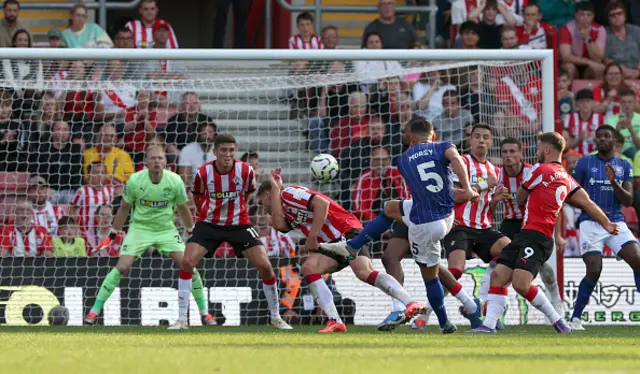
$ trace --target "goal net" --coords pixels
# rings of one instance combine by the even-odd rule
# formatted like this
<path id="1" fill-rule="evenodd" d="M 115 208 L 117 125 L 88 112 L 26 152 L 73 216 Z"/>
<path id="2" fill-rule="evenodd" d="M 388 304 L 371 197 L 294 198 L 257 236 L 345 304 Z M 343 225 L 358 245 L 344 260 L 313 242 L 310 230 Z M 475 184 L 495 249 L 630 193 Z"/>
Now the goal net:
<path id="1" fill-rule="evenodd" d="M 522 140 L 524 160 L 535 163 L 536 133 L 553 130 L 553 71 L 550 51 L 408 51 L 339 51 L 205 51 L 43 50 L 14 50 L 2 61 L 0 81 L 0 216 L 4 222 L 0 248 L 0 324 L 47 324 L 47 314 L 58 303 L 69 308 L 71 325 L 79 325 L 95 301 L 103 279 L 115 265 L 126 233 L 121 234 L 110 247 L 94 254 L 93 248 L 109 234 L 111 222 L 122 200 L 122 189 L 131 173 L 143 169 L 145 150 L 154 143 L 166 148 L 167 168 L 180 174 L 188 188 L 198 167 L 214 159 L 212 144 L 216 134 L 230 133 L 238 140 L 238 157 L 254 166 L 259 182 L 266 180 L 270 170 L 281 166 L 285 183 L 308 186 L 329 195 L 365 222 L 379 214 L 385 200 L 407 196 L 393 166 L 397 157 L 409 146 L 405 126 L 416 115 L 432 120 L 439 140 L 449 140 L 467 153 L 470 125 L 480 122 L 490 124 L 494 133 L 488 160 L 500 166 L 499 143 L 508 136 Z M 105 304 L 99 322 L 106 325 L 160 325 L 174 322 L 177 317 L 177 266 L 152 247 L 144 251 Z M 267 324 L 269 313 L 257 270 L 244 259 L 237 259 L 232 248 L 224 244 L 198 265 L 205 283 L 206 307 L 221 325 Z M 280 289 L 281 312 L 300 324 L 319 323 L 324 319 L 301 276 L 300 263 L 307 256 L 302 235 L 278 233 L 269 227 L 269 218 L 254 198 L 249 201 L 249 215 L 273 262 Z M 349 323 L 376 324 L 390 312 L 393 302 L 380 291 L 359 282 L 348 268 L 327 278 L 339 309 Z M 332 153 L 341 164 L 338 179 L 322 185 L 311 179 L 309 160 L 319 153 Z M 511 289 L 507 324 L 542 323 L 544 317 L 529 310 Z M 409 253 L 403 263 L 405 288 L 420 301 L 425 301 L 425 289 Z M 473 259 L 461 281 L 469 293 L 477 294 L 485 264 Z M 390 235 L 385 235 L 371 249 L 376 269 L 384 270 L 380 259 Z M 465 324 L 455 299 L 447 297 L 447 307 L 454 323 Z M 199 326 L 201 305 L 191 300 L 190 323 Z M 493 223 L 500 223 L 501 210 Z"/>

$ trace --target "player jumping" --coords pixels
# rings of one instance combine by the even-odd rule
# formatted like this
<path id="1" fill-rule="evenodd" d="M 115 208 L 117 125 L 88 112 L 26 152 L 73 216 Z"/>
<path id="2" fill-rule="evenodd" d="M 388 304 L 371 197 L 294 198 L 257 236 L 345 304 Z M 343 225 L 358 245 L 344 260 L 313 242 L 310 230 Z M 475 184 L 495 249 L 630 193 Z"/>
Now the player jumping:
<path id="1" fill-rule="evenodd" d="M 602 261 L 603 245 L 609 246 L 614 254 L 627 262 L 633 270 L 637 290 L 640 292 L 640 248 L 638 242 L 624 221 L 622 206 L 629 206 L 633 205 L 632 168 L 628 162 L 616 156 L 614 148 L 616 141 L 617 132 L 612 126 L 604 125 L 595 130 L 597 154 L 585 156 L 579 160 L 574 170 L 574 178 L 601 209 L 605 211 L 609 220 L 618 224 L 619 228 L 619 235 L 612 235 L 606 230 L 590 215 L 584 212 L 578 217 L 581 248 L 581 254 L 586 267 L 586 275 L 580 283 L 572 316 L 569 323 L 572 330 L 583 330 L 581 316 L 599 279 L 602 268 Z"/>
<path id="2" fill-rule="evenodd" d="M 121 249 L 118 262 L 102 283 L 95 302 L 84 322 L 93 326 L 105 303 L 124 276 L 128 274 L 134 262 L 150 247 L 155 247 L 160 254 L 171 257 L 179 267 L 182 263 L 185 245 L 174 223 L 174 211 L 176 207 L 183 224 L 188 228 L 193 228 L 193 219 L 187 203 L 188 199 L 184 184 L 178 175 L 166 169 L 166 158 L 163 148 L 152 146 L 147 150 L 146 159 L 148 168 L 130 176 L 125 185 L 122 204 L 114 218 L 110 235 L 92 251 L 97 252 L 108 246 L 116 237 L 124 225 L 132 207 L 134 207 L 131 217 L 130 227 Z M 201 320 L 204 325 L 215 325 L 215 319 L 208 313 L 208 303 L 203 291 L 203 283 L 197 271 L 194 276 L 193 295 L 201 314 Z"/>
<path id="3" fill-rule="evenodd" d="M 554 326 L 557 332 L 565 334 L 571 333 L 571 328 L 555 310 L 547 298 L 531 283 L 544 263 L 551 256 L 553 249 L 553 231 L 558 222 L 557 218 L 566 199 L 568 203 L 584 210 L 601 224 L 609 234 L 617 234 L 618 226 L 610 221 L 602 211 L 567 173 L 561 163 L 562 153 L 566 145 L 564 138 L 559 133 L 549 132 L 538 136 L 538 148 L 537 155 L 539 163 L 535 165 L 517 192 L 517 200 L 520 205 L 526 203 L 525 216 L 522 229 L 513 242 L 508 245 L 500 254 L 495 271 L 492 273 L 487 305 L 487 314 L 483 325 L 467 332 L 474 333 L 495 333 L 496 324 L 506 305 L 507 287 L 511 283 L 516 291 L 547 317 Z"/>
<path id="4" fill-rule="evenodd" d="M 214 252 L 224 241 L 232 246 L 238 257 L 245 257 L 256 266 L 261 278 L 270 313 L 270 325 L 278 329 L 293 329 L 281 317 L 279 311 L 279 299 L 276 277 L 263 244 L 260 240 L 257 232 L 251 225 L 246 202 L 249 195 L 256 190 L 256 185 L 254 171 L 250 165 L 236 159 L 237 140 L 230 134 L 220 134 L 215 138 L 214 145 L 215 161 L 209 162 L 200 167 L 193 181 L 192 191 L 194 200 L 198 209 L 198 221 L 188 242 L 178 279 L 179 319 L 170 329 L 188 329 L 187 312 L 189 304 L 189 297 L 192 287 L 192 279 L 195 275 L 195 267 L 205 254 Z"/>
<path id="5" fill-rule="evenodd" d="M 366 250 L 361 251 L 354 260 L 348 261 L 343 256 L 334 256 L 317 251 L 319 242 L 335 242 L 353 238 L 362 230 L 362 225 L 358 219 L 327 196 L 300 186 L 283 187 L 279 168 L 271 173 L 270 179 L 261 185 L 257 196 L 272 218 L 272 226 L 283 233 L 298 228 L 307 238 L 305 244 L 309 251 L 309 256 L 302 265 L 302 274 L 319 305 L 329 318 L 326 326 L 320 333 L 346 332 L 346 327 L 340 318 L 333 300 L 333 295 L 322 278 L 322 274 L 337 272 L 349 265 L 358 279 L 377 288 L 405 305 L 404 319 L 409 320 L 418 314 L 425 312 L 425 307 L 414 301 L 402 286 L 391 276 L 374 270 L 373 265 Z"/>
<path id="6" fill-rule="evenodd" d="M 461 187 L 455 194 L 473 200 L 479 195 L 471 188 L 464 163 L 453 144 L 449 142 L 432 143 L 435 134 L 432 123 L 422 118 L 415 118 L 408 124 L 413 146 L 399 158 L 398 167 L 411 192 L 412 200 L 393 200 L 386 203 L 383 212 L 367 225 L 361 233 L 346 243 L 320 244 L 321 249 L 335 253 L 342 253 L 353 258 L 364 245 L 388 230 L 394 220 L 404 222 L 409 228 L 408 236 L 413 257 L 420 268 L 426 288 L 429 302 L 437 316 L 442 333 L 451 333 L 456 331 L 456 327 L 450 322 L 444 304 L 444 292 L 439 276 L 439 263 L 441 256 L 441 241 L 453 226 L 454 189 L 449 176 L 451 167 L 459 179 Z M 461 291 L 455 294 L 467 307 L 476 306 L 475 302 L 467 296 L 459 284 L 455 287 Z M 478 307 L 472 318 L 472 322 L 475 326 L 480 324 Z"/>

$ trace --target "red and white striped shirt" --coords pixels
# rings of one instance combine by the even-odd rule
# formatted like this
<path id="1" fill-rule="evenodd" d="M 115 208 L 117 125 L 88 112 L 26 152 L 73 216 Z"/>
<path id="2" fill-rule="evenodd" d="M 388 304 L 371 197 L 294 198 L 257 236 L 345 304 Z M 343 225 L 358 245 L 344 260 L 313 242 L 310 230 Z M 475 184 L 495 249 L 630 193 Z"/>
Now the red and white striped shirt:
<path id="1" fill-rule="evenodd" d="M 66 213 L 63 209 L 58 206 L 55 206 L 48 201 L 47 200 L 45 207 L 40 210 L 33 209 L 34 215 L 32 222 L 34 226 L 38 226 L 47 229 L 48 233 L 53 237 L 57 236 L 58 224 L 58 220 Z"/>
<path id="2" fill-rule="evenodd" d="M 45 252 L 52 251 L 53 247 L 50 236 L 45 228 L 33 226 L 28 232 L 24 233 L 12 225 L 8 225 L 3 228 L 0 240 L 0 248 L 8 250 L 13 257 L 36 257 L 44 255 Z"/>
<path id="3" fill-rule="evenodd" d="M 508 199 L 503 200 L 503 204 L 505 209 L 504 215 L 504 219 L 523 219 L 525 212 L 525 206 L 517 203 L 516 195 L 517 191 L 530 172 L 532 165 L 524 163 L 519 173 L 515 176 L 509 176 L 503 167 L 500 168 L 500 175 L 498 185 L 500 187 L 505 187 L 508 191 L 509 195 Z"/>
<path id="4" fill-rule="evenodd" d="M 279 232 L 274 228 L 270 228 L 266 236 L 260 239 L 265 245 L 268 257 L 292 257 L 296 255 L 296 246 L 294 242 L 288 234 Z"/>
<path id="5" fill-rule="evenodd" d="M 253 168 L 247 163 L 237 160 L 229 173 L 222 174 L 216 169 L 215 161 L 209 162 L 200 167 L 193 181 L 192 190 L 193 194 L 199 195 L 197 220 L 220 226 L 251 225 L 248 213 L 245 194 L 256 191 L 256 182 Z"/>
<path id="6" fill-rule="evenodd" d="M 305 41 L 299 33 L 290 37 L 289 42 L 289 49 L 303 49 L 307 50 L 312 49 L 324 49 L 324 46 L 321 40 L 320 36 L 314 34 L 311 36 L 309 41 Z"/>
<path id="7" fill-rule="evenodd" d="M 587 155 L 596 150 L 595 139 L 595 132 L 598 127 L 604 124 L 604 118 L 602 114 L 597 113 L 593 113 L 588 120 L 581 120 L 579 113 L 575 112 L 566 117 L 564 125 L 564 128 L 568 130 L 572 137 L 577 137 L 582 133 L 590 134 L 579 144 L 574 149 L 584 155 Z"/>
<path id="8" fill-rule="evenodd" d="M 284 189 L 281 194 L 284 218 L 289 224 L 291 228 L 300 230 L 303 235 L 308 236 L 312 225 L 313 217 L 313 212 L 310 205 L 313 198 L 322 198 L 329 202 L 328 214 L 324 224 L 318 236 L 318 242 L 329 242 L 340 239 L 344 234 L 354 229 L 362 229 L 363 227 L 360 221 L 352 214 L 348 212 L 342 207 L 330 198 L 320 193 L 301 186 L 291 186 Z"/>
<path id="9" fill-rule="evenodd" d="M 530 75 L 525 82 L 516 80 L 510 76 L 503 76 L 496 86 L 495 93 L 497 97 L 496 100 L 498 104 L 505 105 L 512 112 L 528 123 L 536 122 L 539 118 L 542 107 L 542 81 L 537 77 Z"/>
<path id="10" fill-rule="evenodd" d="M 135 20 L 127 22 L 126 27 L 132 31 L 134 40 L 134 48 L 153 48 L 153 27 L 145 27 L 143 23 L 139 20 Z M 166 48 L 174 49 L 178 48 L 177 38 L 173 29 L 169 24 L 169 37 L 166 43 Z"/>
<path id="11" fill-rule="evenodd" d="M 79 207 L 79 223 L 85 237 L 88 237 L 90 233 L 95 233 L 97 224 L 96 209 L 102 205 L 109 204 L 113 201 L 114 195 L 113 188 L 109 186 L 102 187 L 102 189 L 97 190 L 90 186 L 84 186 L 78 189 L 73 199 L 72 204 Z"/>
<path id="12" fill-rule="evenodd" d="M 552 30 L 552 26 L 544 22 L 540 23 L 538 25 L 529 32 L 526 29 L 524 25 L 517 26 L 518 42 L 521 45 L 526 45 L 533 49 L 548 49 L 547 33 L 550 33 Z"/>
<path id="13" fill-rule="evenodd" d="M 479 199 L 475 202 L 467 201 L 467 202 L 455 204 L 455 216 L 459 226 L 463 226 L 478 229 L 487 229 L 492 227 L 492 216 L 490 212 L 490 201 L 497 188 L 494 187 L 480 192 Z M 462 158 L 467 169 L 470 183 L 472 185 L 487 181 L 487 178 L 491 175 L 498 179 L 499 169 L 489 161 L 479 162 L 469 154 L 464 154 Z M 453 178 L 454 182 L 458 182 L 457 177 L 454 173 Z"/>

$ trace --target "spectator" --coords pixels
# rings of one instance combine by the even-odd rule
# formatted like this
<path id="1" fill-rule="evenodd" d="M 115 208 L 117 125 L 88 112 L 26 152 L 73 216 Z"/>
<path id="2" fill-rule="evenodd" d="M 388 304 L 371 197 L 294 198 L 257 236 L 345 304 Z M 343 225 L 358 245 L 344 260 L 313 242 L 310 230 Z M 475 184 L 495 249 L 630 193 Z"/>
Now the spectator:
<path id="1" fill-rule="evenodd" d="M 99 93 L 95 107 L 94 121 L 105 123 L 112 123 L 118 126 L 124 125 L 127 109 L 136 106 L 136 87 L 131 84 L 122 81 L 125 67 L 119 60 L 109 60 L 105 72 L 108 80 L 106 88 Z"/>
<path id="2" fill-rule="evenodd" d="M 308 114 L 309 146 L 311 151 L 318 154 L 330 152 L 329 131 L 330 126 L 338 122 L 343 118 L 349 116 L 349 96 L 354 92 L 359 91 L 359 86 L 354 83 L 344 83 L 335 85 L 316 87 L 311 88 L 308 92 L 308 98 L 307 102 Z M 341 74 L 345 73 L 345 65 L 341 62 L 330 62 L 328 70 L 329 74 Z"/>
<path id="3" fill-rule="evenodd" d="M 561 119 L 564 120 L 572 113 L 575 105 L 574 101 L 574 97 L 571 89 L 572 83 L 572 79 L 568 72 L 561 68 L 558 71 L 558 83 L 557 81 L 558 96 L 557 94 L 558 102 L 559 114 Z"/>
<path id="4" fill-rule="evenodd" d="M 394 199 L 404 199 L 408 198 L 408 191 L 403 179 L 398 169 L 391 166 L 391 158 L 387 149 L 381 146 L 374 146 L 371 151 L 370 168 L 364 171 L 358 178 L 353 185 L 352 190 L 353 191 L 352 198 L 353 204 L 351 208 L 352 212 L 363 222 L 371 221 L 376 218 L 378 213 L 382 211 L 386 201 Z"/>
<path id="5" fill-rule="evenodd" d="M 320 36 L 316 35 L 314 32 L 314 19 L 310 12 L 301 12 L 296 18 L 296 25 L 298 30 L 298 34 L 291 36 L 289 40 L 289 49 L 324 49 L 324 46 Z"/>
<path id="6" fill-rule="evenodd" d="M 46 229 L 51 237 L 56 237 L 58 234 L 58 221 L 65 213 L 61 207 L 52 204 L 49 200 L 49 186 L 46 180 L 42 176 L 33 175 L 29 181 L 28 198 L 31 203 L 31 206 L 33 213 L 34 226 L 42 227 Z"/>
<path id="7" fill-rule="evenodd" d="M 562 60 L 562 67 L 569 72 L 572 77 L 595 78 L 601 78 L 605 67 L 603 63 L 606 41 L 606 29 L 593 21 L 595 14 L 593 4 L 586 2 L 581 2 L 576 5 L 576 12 L 575 19 L 562 27 L 559 38 L 559 50 Z"/>
<path id="8" fill-rule="evenodd" d="M 38 110 L 32 114 L 31 118 L 23 121 L 23 128 L 27 129 L 28 134 L 23 134 L 21 142 L 27 143 L 20 147 L 26 149 L 30 152 L 37 152 L 41 143 L 50 141 L 53 125 L 62 119 L 62 115 L 58 108 L 58 104 L 53 93 L 49 92 L 45 92 L 37 104 L 40 106 Z"/>
<path id="9" fill-rule="evenodd" d="M 436 129 L 438 138 L 444 141 L 450 141 L 460 149 L 463 149 L 463 130 L 474 123 L 473 117 L 469 111 L 465 109 L 461 109 L 460 97 L 457 91 L 447 91 L 443 97 L 443 104 L 444 110 L 442 114 L 433 121 L 434 128 Z"/>
<path id="10" fill-rule="evenodd" d="M 145 75 L 145 71 L 144 68 L 148 61 L 140 60 L 121 60 L 121 63 L 125 66 L 124 70 L 123 79 L 128 80 L 134 80 L 143 79 Z M 114 43 L 114 48 L 123 49 L 135 48 L 133 33 L 127 26 L 121 26 L 114 29 L 112 36 Z M 106 71 L 103 75 L 103 80 L 107 80 Z M 152 37 L 152 32 L 149 38 L 150 40 Z M 134 23 L 139 21 L 130 21 Z"/>
<path id="11" fill-rule="evenodd" d="M 30 114 L 31 110 L 35 104 L 34 99 L 41 93 L 33 89 L 24 89 L 24 81 L 28 81 L 35 86 L 42 85 L 44 78 L 42 60 L 31 60 L 3 59 L 0 68 L 2 79 L 7 82 L 9 88 L 13 89 L 16 93 L 14 107 L 21 109 L 18 116 L 22 118 L 24 113 Z M 12 47 L 17 48 L 30 48 L 32 47 L 30 34 L 25 30 L 20 29 L 15 32 L 12 39 Z"/>
<path id="12" fill-rule="evenodd" d="M 43 177 L 52 190 L 53 193 L 52 200 L 55 204 L 63 204 L 70 203 L 75 192 L 81 185 L 82 175 L 82 145 L 71 141 L 70 127 L 68 123 L 63 121 L 56 121 L 53 127 L 50 139 L 40 143 L 37 152 L 34 152 L 29 155 L 30 163 L 34 169 L 32 171 Z"/>
<path id="13" fill-rule="evenodd" d="M 234 43 L 233 48 L 247 48 L 247 37 L 246 33 L 247 21 L 251 8 L 252 0 L 218 0 L 214 2 L 216 9 L 214 23 L 213 48 L 224 48 L 224 43 L 226 31 L 228 15 L 231 4 L 233 3 L 233 19 L 234 33 L 233 37 Z"/>
<path id="14" fill-rule="evenodd" d="M 109 178 L 113 178 L 121 183 L 125 183 L 129 177 L 134 171 L 133 163 L 129 154 L 125 151 L 116 147 L 114 143 L 116 136 L 115 128 L 111 125 L 103 125 L 98 136 L 98 144 L 94 147 L 85 150 L 83 154 L 83 160 L 85 180 L 90 179 L 90 165 L 99 162 L 105 165 L 106 169 L 106 174 Z"/>
<path id="15" fill-rule="evenodd" d="M 113 47 L 113 42 L 105 31 L 98 25 L 94 23 L 87 23 L 87 8 L 84 4 L 80 3 L 73 6 L 70 11 L 69 27 L 62 32 L 63 42 L 69 48 L 109 48 Z"/>
<path id="16" fill-rule="evenodd" d="M 89 246 L 91 249 L 91 255 L 98 257 L 117 257 L 119 253 L 125 238 L 125 234 L 124 231 L 120 231 L 107 247 L 97 252 L 93 252 L 97 244 L 98 244 L 110 236 L 114 212 L 113 213 L 114 208 L 110 204 L 106 203 L 97 207 L 95 212 L 97 221 L 97 228 L 92 232 L 88 233 Z"/>
<path id="17" fill-rule="evenodd" d="M 607 119 L 606 124 L 610 125 L 616 128 L 626 140 L 622 148 L 622 154 L 627 157 L 633 160 L 640 146 L 640 114 L 636 112 L 637 102 L 637 97 L 635 92 L 628 88 L 624 88 L 619 91 L 620 113 L 612 116 Z"/>
<path id="18" fill-rule="evenodd" d="M 546 49 L 549 47 L 547 38 L 547 34 L 553 32 L 553 27 L 549 24 L 545 22 L 541 22 L 542 16 L 539 4 L 532 2 L 524 6 L 524 24 L 517 27 L 518 37 L 518 43 L 521 45 L 525 45 L 532 49 Z"/>
<path id="19" fill-rule="evenodd" d="M 198 95 L 193 92 L 185 92 L 181 97 L 178 113 L 171 117 L 164 128 L 159 128 L 158 133 L 167 144 L 167 153 L 172 155 L 179 156 L 179 153 L 187 144 L 196 142 L 198 135 L 198 125 L 205 123 L 212 124 L 217 127 L 212 118 L 200 112 L 200 104 Z"/>
<path id="20" fill-rule="evenodd" d="M 126 26 L 121 26 L 123 27 L 116 28 L 113 34 L 114 47 L 122 49 L 135 48 L 134 40 L 133 31 Z M 140 22 L 138 21 L 132 21 L 127 24 L 131 24 L 131 22 Z M 152 37 L 149 37 L 150 40 Z"/>
<path id="21" fill-rule="evenodd" d="M 137 92 L 135 106 L 127 108 L 124 120 L 124 126 L 123 130 L 124 136 L 124 149 L 131 154 L 133 162 L 137 164 L 144 161 L 145 144 L 149 142 L 156 136 L 155 131 L 157 124 L 155 120 L 156 116 L 155 108 L 159 105 L 153 99 L 151 91 L 141 90 Z"/>
<path id="22" fill-rule="evenodd" d="M 543 20 L 556 27 L 559 28 L 571 21 L 575 16 L 575 11 L 577 2 L 573 1 L 543 0 L 538 0 L 537 2 L 543 16 Z"/>
<path id="23" fill-rule="evenodd" d="M 140 15 L 140 20 L 134 20 L 127 22 L 126 27 L 133 33 L 133 48 L 153 48 L 158 41 L 154 36 L 156 22 L 160 21 L 166 24 L 167 36 L 162 42 L 164 44 L 164 48 L 178 48 L 178 44 L 176 36 L 171 26 L 166 21 L 157 19 L 159 9 L 158 8 L 155 0 L 141 0 L 138 10 Z"/>
<path id="24" fill-rule="evenodd" d="M 626 9 L 623 3 L 614 0 L 607 8 L 607 11 L 610 24 L 607 28 L 606 45 L 606 55 L 605 62 L 615 62 L 622 67 L 623 74 L 623 78 L 628 79 L 638 79 L 640 76 L 640 26 L 627 23 Z"/>
<path id="25" fill-rule="evenodd" d="M 387 122 L 391 121 L 391 117 L 397 114 L 398 110 L 398 104 L 400 96 L 403 91 L 403 85 L 398 76 L 389 77 L 381 79 L 375 90 L 372 90 L 370 97 L 370 112 L 382 116 L 384 121 Z"/>
<path id="26" fill-rule="evenodd" d="M 350 141 L 355 141 L 366 135 L 369 122 L 369 109 L 366 94 L 359 92 L 352 92 L 349 96 L 349 115 L 340 119 L 338 123 L 331 129 L 329 136 L 331 144 L 332 153 L 339 155 L 342 150 L 348 145 Z"/>
<path id="27" fill-rule="evenodd" d="M 149 60 L 139 68 L 144 72 L 149 72 L 145 75 L 147 79 L 156 80 L 178 80 L 185 79 L 187 72 L 185 67 L 181 61 L 173 60 Z M 153 35 L 155 43 L 153 48 L 162 49 L 167 48 L 165 41 L 168 40 L 169 34 L 169 24 L 161 20 L 156 22 L 153 28 Z M 173 102 L 177 100 L 176 93 L 169 94 L 165 91 L 160 91 L 155 94 L 167 99 L 165 101 Z"/>
<path id="28" fill-rule="evenodd" d="M 339 36 L 337 27 L 332 25 L 328 25 L 322 29 L 321 36 L 321 42 L 325 49 L 337 49 L 339 45 Z"/>
<path id="29" fill-rule="evenodd" d="M 452 90 L 456 90 L 456 86 L 451 83 L 451 77 L 446 70 L 441 71 L 433 71 L 423 73 L 421 78 L 414 84 L 412 94 L 416 114 L 428 119 L 432 120 L 439 116 L 444 110 L 442 103 L 445 92 Z"/>
<path id="30" fill-rule="evenodd" d="M 488 94 L 480 91 L 479 82 L 479 73 L 478 68 L 472 67 L 461 75 L 460 89 L 461 107 L 469 111 L 473 117 L 474 123 L 486 121 L 481 116 L 481 114 L 487 115 L 485 113 L 481 113 L 480 108 L 481 96 L 484 103 L 485 102 L 490 102 L 490 98 Z"/>
<path id="31" fill-rule="evenodd" d="M 99 242 L 96 238 L 95 234 L 97 229 L 98 221 L 97 211 L 100 206 L 113 203 L 114 197 L 114 189 L 106 184 L 106 166 L 98 161 L 88 166 L 89 176 L 87 179 L 87 184 L 76 191 L 69 210 L 69 215 L 75 219 L 79 223 L 84 237 L 86 238 L 90 248 L 94 248 Z"/>
<path id="32" fill-rule="evenodd" d="M 70 123 L 72 127 L 72 132 L 79 135 L 89 142 L 93 142 L 93 131 L 96 124 L 93 119 L 95 110 L 96 95 L 91 86 L 96 77 L 90 77 L 88 81 L 84 61 L 73 61 L 68 72 L 63 79 L 66 81 L 80 81 L 84 87 L 80 89 L 71 89 L 65 92 L 58 93 L 63 99 L 63 109 L 64 119 Z"/>
<path id="33" fill-rule="evenodd" d="M 286 233 L 282 233 L 270 226 L 270 216 L 265 212 L 263 207 L 259 205 L 254 205 L 251 209 L 250 215 L 253 225 L 265 246 L 268 257 L 275 257 L 284 258 L 296 256 L 296 245 L 292 238 Z"/>
<path id="34" fill-rule="evenodd" d="M 364 30 L 363 37 L 363 45 L 372 32 L 380 36 L 383 45 L 385 49 L 409 49 L 414 43 L 418 42 L 418 38 L 414 28 L 408 21 L 401 17 L 397 17 L 396 12 L 396 4 L 395 0 L 379 0 L 377 5 L 378 9 L 379 17 L 367 25 Z"/>
<path id="35" fill-rule="evenodd" d="M 604 114 L 606 118 L 620 113 L 620 105 L 619 94 L 621 91 L 629 88 L 623 78 L 623 70 L 621 66 L 615 62 L 611 62 L 606 65 L 604 72 L 604 76 L 602 84 L 598 85 L 593 89 L 595 101 L 599 103 L 593 108 L 596 112 Z"/>
<path id="36" fill-rule="evenodd" d="M 576 103 L 576 112 L 569 115 L 564 124 L 564 128 L 568 130 L 569 138 L 568 147 L 574 149 L 583 155 L 587 155 L 596 150 L 595 141 L 595 132 L 598 127 L 604 124 L 604 119 L 602 115 L 598 113 L 594 113 L 593 108 L 594 104 L 592 91 L 588 89 L 582 89 L 577 92 L 575 97 Z"/>
<path id="37" fill-rule="evenodd" d="M 5 257 L 9 256 L 16 257 L 51 257 L 53 249 L 50 236 L 45 228 L 35 226 L 32 221 L 32 216 L 31 205 L 28 200 L 21 199 L 16 202 L 14 206 L 13 223 L 9 225 L 5 225 L 0 236 L 0 257 Z"/>
<path id="38" fill-rule="evenodd" d="M 21 137 L 21 125 L 20 121 L 11 118 L 12 114 L 12 109 L 14 101 L 11 93 L 2 90 L 0 93 L 0 171 L 10 172 L 21 171 L 26 171 L 26 159 L 24 154 L 19 147 L 19 140 Z"/>
<path id="39" fill-rule="evenodd" d="M 58 257 L 87 257 L 86 248 L 86 241 L 81 237 L 79 228 L 76 222 L 69 216 L 63 216 L 57 223 L 60 236 L 52 238 L 53 256 Z"/>
<path id="40" fill-rule="evenodd" d="M 214 142 L 216 135 L 217 128 L 215 124 L 206 122 L 198 125 L 197 130 L 198 134 L 197 141 L 188 144 L 181 150 L 178 163 L 178 173 L 183 179 L 186 186 L 191 186 L 193 180 L 192 178 L 196 175 L 199 168 L 206 163 L 216 160 L 216 156 L 213 154 Z"/>
<path id="41" fill-rule="evenodd" d="M 4 48 L 13 46 L 12 42 L 14 34 L 17 30 L 24 30 L 29 29 L 22 21 L 18 19 L 20 10 L 20 3 L 16 0 L 5 0 L 3 7 L 4 18 L 0 22 L 0 48 Z"/>
<path id="42" fill-rule="evenodd" d="M 65 46 L 62 42 L 62 34 L 60 30 L 56 28 L 52 28 L 47 32 L 47 36 L 48 48 L 60 48 Z"/>
<path id="43" fill-rule="evenodd" d="M 459 48 L 464 49 L 477 49 L 479 41 L 479 27 L 476 23 L 469 21 L 465 21 L 460 27 L 460 34 L 461 44 Z"/>
<path id="44" fill-rule="evenodd" d="M 353 62 L 353 70 L 361 84 L 361 89 L 365 92 L 369 91 L 369 86 L 376 83 L 380 77 L 387 76 L 393 72 L 401 73 L 402 67 L 398 61 L 386 61 L 382 60 L 366 61 L 359 60 Z M 362 47 L 364 49 L 382 49 L 383 47 L 381 35 L 375 32 L 371 32 L 364 37 Z"/>
<path id="45" fill-rule="evenodd" d="M 477 30 L 479 38 L 478 47 L 482 49 L 500 49 L 500 31 L 503 25 L 498 22 L 497 16 L 500 15 L 504 18 L 502 23 L 506 25 L 515 26 L 517 22 L 513 16 L 509 8 L 497 0 L 480 0 L 480 6 L 473 10 L 468 15 L 468 21 L 474 22 L 478 24 Z M 515 3 L 519 2 L 514 0 Z"/>
<path id="46" fill-rule="evenodd" d="M 528 47 L 524 45 L 518 46 L 518 36 L 517 29 L 513 27 L 509 26 L 505 26 L 501 28 L 500 37 L 500 43 L 502 49 L 523 49 Z"/>
<path id="47" fill-rule="evenodd" d="M 255 177 L 258 182 L 261 182 L 262 170 L 259 160 L 259 153 L 252 151 L 248 151 L 241 156 L 240 160 L 249 164 L 253 168 Z"/>

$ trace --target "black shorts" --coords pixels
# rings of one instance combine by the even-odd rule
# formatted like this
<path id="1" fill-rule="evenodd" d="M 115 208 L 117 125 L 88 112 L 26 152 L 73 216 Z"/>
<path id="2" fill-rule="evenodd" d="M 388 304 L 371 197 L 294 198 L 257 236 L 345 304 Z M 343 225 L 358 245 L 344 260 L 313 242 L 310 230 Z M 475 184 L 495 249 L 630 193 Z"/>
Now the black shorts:
<path id="1" fill-rule="evenodd" d="M 500 232 L 507 236 L 512 242 L 516 237 L 520 232 L 522 227 L 523 221 L 522 219 L 506 219 L 501 222 L 500 228 Z"/>
<path id="2" fill-rule="evenodd" d="M 493 245 L 505 235 L 500 232 L 493 229 L 477 229 L 461 226 L 457 226 L 452 229 L 443 240 L 447 257 L 455 250 L 464 250 L 466 253 L 466 258 L 471 260 L 473 253 L 487 264 L 492 260 L 491 249 Z"/>
<path id="3" fill-rule="evenodd" d="M 257 246 L 262 246 L 263 244 L 259 238 L 259 235 L 252 225 L 231 226 L 227 227 L 214 225 L 204 222 L 198 222 L 195 226 L 192 234 L 186 243 L 196 243 L 204 247 L 208 251 L 209 257 L 213 254 L 223 242 L 229 243 L 234 250 L 237 257 L 243 257 L 242 253 L 247 249 Z"/>
<path id="4" fill-rule="evenodd" d="M 531 230 L 522 230 L 517 236 L 513 242 L 503 249 L 497 261 L 498 264 L 502 264 L 512 269 L 520 269 L 528 271 L 533 274 L 535 279 L 542 266 L 551 256 L 553 252 L 554 243 L 553 239 L 537 231 Z"/>
<path id="5" fill-rule="evenodd" d="M 392 233 L 391 234 L 391 238 L 401 238 L 409 240 L 408 239 L 408 228 L 404 223 L 397 221 L 395 221 L 393 225 Z"/>
<path id="6" fill-rule="evenodd" d="M 348 259 L 343 257 L 330 255 L 325 253 L 320 253 L 323 255 L 333 259 L 338 262 L 339 266 L 338 267 L 338 271 L 343 269 L 349 266 L 349 262 Z M 343 235 L 344 239 L 349 240 L 357 236 L 362 230 L 360 229 L 351 229 Z M 358 256 L 362 256 L 370 258 L 369 247 L 370 246 L 366 245 L 358 252 Z M 331 243 L 339 242 L 339 241 L 343 240 L 342 238 L 337 240 L 332 241 Z"/>

